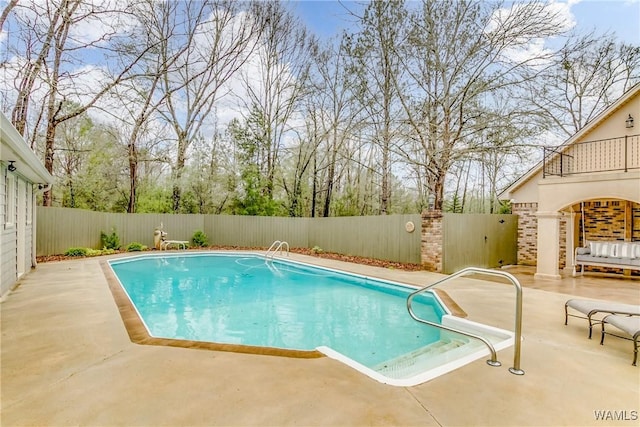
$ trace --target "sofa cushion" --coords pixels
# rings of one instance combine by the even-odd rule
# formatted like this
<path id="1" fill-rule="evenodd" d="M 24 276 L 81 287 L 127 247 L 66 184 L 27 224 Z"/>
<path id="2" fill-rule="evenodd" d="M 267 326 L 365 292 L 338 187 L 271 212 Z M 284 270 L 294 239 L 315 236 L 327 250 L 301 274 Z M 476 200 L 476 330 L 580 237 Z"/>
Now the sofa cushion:
<path id="1" fill-rule="evenodd" d="M 588 265 L 589 264 L 595 264 L 610 265 L 614 267 L 619 265 L 621 269 L 625 266 L 635 267 L 633 269 L 640 269 L 640 258 L 617 258 L 609 257 L 609 258 L 593 256 L 588 254 L 586 255 L 576 255 L 576 263 L 579 264 L 583 263 Z"/>
<path id="2" fill-rule="evenodd" d="M 618 265 L 632 265 L 631 260 L 630 258 L 615 258 L 611 257 L 613 258 L 609 258 L 605 261 L 607 264 Z"/>

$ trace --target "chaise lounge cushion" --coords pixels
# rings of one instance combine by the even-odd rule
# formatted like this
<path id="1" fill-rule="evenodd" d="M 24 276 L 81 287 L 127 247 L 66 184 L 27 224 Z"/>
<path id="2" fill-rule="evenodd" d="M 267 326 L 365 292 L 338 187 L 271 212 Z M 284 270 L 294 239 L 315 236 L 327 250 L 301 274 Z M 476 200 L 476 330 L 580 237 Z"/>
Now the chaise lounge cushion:
<path id="1" fill-rule="evenodd" d="M 614 314 L 604 317 L 603 321 L 608 324 L 610 324 L 623 331 L 630 335 L 632 337 L 637 338 L 640 334 L 640 316 L 635 316 L 613 315 Z"/>
<path id="2" fill-rule="evenodd" d="M 605 301 L 582 299 L 568 299 L 565 305 L 578 311 L 585 315 L 589 315 L 597 312 L 608 313 L 613 313 L 633 315 L 640 316 L 640 305 L 620 303 Z"/>
<path id="3" fill-rule="evenodd" d="M 611 335 L 618 337 L 632 340 L 634 344 L 634 353 L 632 365 L 636 366 L 638 351 L 638 340 L 640 337 L 640 316 L 628 316 L 612 314 L 603 318 L 602 327 L 601 346 L 604 342 L 605 333 Z M 628 338 L 624 336 L 615 334 L 605 330 L 605 324 L 609 324 L 614 326 L 627 334 L 632 338 Z"/>
<path id="4" fill-rule="evenodd" d="M 640 305 L 620 303 L 599 300 L 577 299 L 568 299 L 565 304 L 565 325 L 567 325 L 569 317 L 587 318 L 589 325 L 589 338 L 591 338 L 593 325 L 603 322 L 595 317 L 601 317 L 601 314 L 620 314 L 640 316 Z M 575 314 L 570 314 L 568 308 L 574 309 L 587 317 L 583 317 Z"/>

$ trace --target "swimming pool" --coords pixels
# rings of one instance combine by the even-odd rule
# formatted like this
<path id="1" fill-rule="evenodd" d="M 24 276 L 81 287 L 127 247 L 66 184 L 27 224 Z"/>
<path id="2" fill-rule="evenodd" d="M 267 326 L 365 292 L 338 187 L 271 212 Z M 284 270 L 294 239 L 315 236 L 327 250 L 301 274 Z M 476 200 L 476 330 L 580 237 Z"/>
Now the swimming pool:
<path id="1" fill-rule="evenodd" d="M 485 346 L 463 336 L 416 322 L 406 312 L 406 297 L 415 289 L 405 285 L 280 259 L 266 262 L 264 256 L 248 253 L 217 253 L 146 255 L 110 261 L 110 266 L 151 336 L 156 337 L 298 351 L 317 351 L 341 361 L 382 382 L 399 385 L 425 381 L 429 375 L 437 375 L 474 354 L 486 354 Z M 414 301 L 414 309 L 421 317 L 437 323 L 461 322 L 450 314 L 436 295 L 429 292 Z M 499 345 L 510 338 L 509 332 L 482 326 L 483 334 Z M 479 325 L 464 321 L 467 328 L 479 328 Z"/>

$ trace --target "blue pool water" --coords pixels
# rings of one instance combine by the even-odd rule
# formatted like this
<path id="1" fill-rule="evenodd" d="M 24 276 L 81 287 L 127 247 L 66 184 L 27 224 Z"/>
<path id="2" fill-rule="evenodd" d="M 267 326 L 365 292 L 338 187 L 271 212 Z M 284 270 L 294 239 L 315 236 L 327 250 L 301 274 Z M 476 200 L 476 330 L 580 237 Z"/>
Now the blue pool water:
<path id="1" fill-rule="evenodd" d="M 396 284 L 280 260 L 266 263 L 264 257 L 254 255 L 194 254 L 196 255 L 152 256 L 110 261 L 112 268 L 152 336 L 160 337 L 279 348 L 295 350 L 312 350 L 323 345 L 366 366 L 373 367 L 436 342 L 441 339 L 441 330 L 415 321 L 407 314 L 406 298 L 413 289 Z M 439 323 L 446 312 L 431 293 L 426 293 L 415 300 L 413 308 L 422 317 Z"/>

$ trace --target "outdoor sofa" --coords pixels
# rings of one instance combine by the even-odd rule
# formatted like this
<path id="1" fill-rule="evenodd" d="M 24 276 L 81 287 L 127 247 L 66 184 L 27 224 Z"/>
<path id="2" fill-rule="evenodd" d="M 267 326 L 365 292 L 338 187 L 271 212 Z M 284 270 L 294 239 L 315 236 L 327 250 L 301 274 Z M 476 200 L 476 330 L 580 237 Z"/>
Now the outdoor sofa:
<path id="1" fill-rule="evenodd" d="M 640 242 L 601 241 L 591 241 L 584 247 L 576 247 L 573 266 L 573 275 L 576 276 L 576 266 L 581 265 L 581 274 L 584 274 L 584 266 L 594 266 L 635 270 L 640 270 Z"/>

